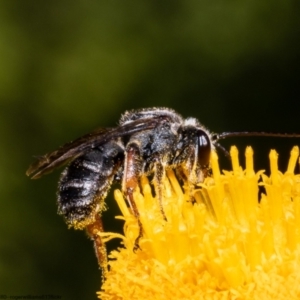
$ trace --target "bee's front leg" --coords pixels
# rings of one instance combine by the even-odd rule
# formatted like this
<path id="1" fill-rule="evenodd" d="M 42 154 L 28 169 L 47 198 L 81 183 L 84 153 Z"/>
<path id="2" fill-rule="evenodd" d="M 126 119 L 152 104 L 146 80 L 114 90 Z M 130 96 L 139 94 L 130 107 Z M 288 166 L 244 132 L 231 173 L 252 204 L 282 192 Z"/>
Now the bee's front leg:
<path id="1" fill-rule="evenodd" d="M 161 213 L 164 220 L 167 221 L 167 218 L 164 210 L 162 201 L 163 197 L 163 182 L 165 178 L 166 174 L 165 167 L 160 156 L 157 155 L 153 160 L 154 162 L 154 176 L 153 180 L 155 184 L 155 189 L 156 197 L 158 198 L 158 202 Z"/>

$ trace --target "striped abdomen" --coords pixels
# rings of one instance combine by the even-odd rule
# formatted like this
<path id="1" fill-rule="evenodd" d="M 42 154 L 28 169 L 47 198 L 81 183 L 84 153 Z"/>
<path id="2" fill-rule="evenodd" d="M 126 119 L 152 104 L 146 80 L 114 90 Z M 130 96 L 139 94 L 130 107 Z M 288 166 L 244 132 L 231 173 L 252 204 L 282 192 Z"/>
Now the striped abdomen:
<path id="1" fill-rule="evenodd" d="M 95 213 L 102 211 L 104 206 L 104 200 L 111 185 L 115 175 L 119 170 L 122 164 L 124 155 L 124 151 L 122 146 L 116 142 L 110 142 L 74 160 L 62 173 L 58 189 L 58 213 L 64 216 L 68 225 L 81 229 L 90 223 L 94 221 Z"/>

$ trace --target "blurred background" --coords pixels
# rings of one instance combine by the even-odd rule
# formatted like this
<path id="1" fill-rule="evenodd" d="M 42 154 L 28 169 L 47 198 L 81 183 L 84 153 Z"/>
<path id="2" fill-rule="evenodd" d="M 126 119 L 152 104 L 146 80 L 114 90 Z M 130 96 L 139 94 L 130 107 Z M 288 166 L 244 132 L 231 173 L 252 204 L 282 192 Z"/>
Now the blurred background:
<path id="1" fill-rule="evenodd" d="M 56 191 L 60 170 L 37 181 L 27 179 L 25 171 L 34 158 L 98 127 L 116 126 L 121 113 L 128 109 L 157 106 L 171 107 L 183 115 L 196 117 L 213 132 L 242 131 L 300 132 L 299 116 L 300 102 L 300 17 L 300 4 L 299 0 L 251 1 L 192 0 L 142 1 L 98 1 L 94 0 L 60 1 L 9 0 L 0 2 L 0 170 L 0 295 L 50 294 L 59 295 L 64 299 L 95 299 L 95 292 L 100 288 L 100 276 L 92 244 L 83 231 L 68 230 L 63 220 L 56 212 Z M 256 155 L 255 168 L 268 170 L 268 153 L 271 148 L 278 149 L 281 169 L 285 170 L 291 146 L 300 144 L 300 139 L 241 138 L 221 142 L 228 149 L 231 144 L 239 145 L 242 160 L 246 145 L 253 145 Z M 123 222 L 114 220 L 115 204 L 110 195 L 107 201 L 109 208 L 104 217 L 106 230 L 120 230 Z M 231 166 L 226 159 L 221 158 L 222 167 L 227 169 Z M 117 242 L 112 242 L 109 249 L 116 247 Z"/>

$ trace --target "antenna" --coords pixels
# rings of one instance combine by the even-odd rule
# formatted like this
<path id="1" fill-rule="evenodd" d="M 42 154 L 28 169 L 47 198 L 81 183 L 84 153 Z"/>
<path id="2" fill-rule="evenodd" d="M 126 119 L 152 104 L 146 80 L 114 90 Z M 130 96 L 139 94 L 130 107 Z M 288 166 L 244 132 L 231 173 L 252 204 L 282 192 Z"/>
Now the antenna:
<path id="1" fill-rule="evenodd" d="M 225 132 L 218 134 L 214 134 L 212 137 L 212 139 L 216 142 L 222 139 L 224 139 L 230 137 L 252 136 L 261 137 L 270 137 L 289 138 L 300 138 L 300 133 L 279 133 L 261 132 Z"/>

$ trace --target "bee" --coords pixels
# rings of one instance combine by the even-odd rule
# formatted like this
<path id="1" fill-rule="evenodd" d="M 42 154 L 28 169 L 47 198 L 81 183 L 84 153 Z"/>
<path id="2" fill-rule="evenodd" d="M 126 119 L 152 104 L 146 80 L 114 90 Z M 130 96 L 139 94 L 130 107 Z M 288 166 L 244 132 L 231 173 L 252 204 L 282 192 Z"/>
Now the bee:
<path id="1" fill-rule="evenodd" d="M 101 215 L 105 205 L 105 199 L 112 183 L 119 182 L 130 207 L 139 224 L 140 230 L 138 238 L 142 236 L 142 226 L 139 220 L 139 214 L 133 196 L 134 190 L 138 187 L 140 178 L 144 175 L 153 177 L 155 191 L 163 218 L 167 221 L 162 204 L 162 184 L 168 168 L 174 169 L 179 179 L 185 180 L 194 186 L 202 182 L 210 173 L 210 154 L 213 149 L 222 147 L 218 144 L 219 140 L 230 136 L 251 135 L 299 137 L 299 135 L 271 134 L 260 132 L 225 132 L 219 135 L 210 133 L 196 118 L 184 118 L 173 110 L 168 108 L 162 107 L 158 108 L 150 108 L 128 111 L 121 116 L 118 126 L 111 128 L 101 128 L 64 145 L 57 150 L 44 155 L 31 165 L 25 173 L 33 179 L 37 179 L 63 165 L 68 164 L 62 173 L 59 181 L 57 194 L 58 214 L 63 216 L 68 226 L 77 229 L 85 229 L 94 242 L 95 250 L 98 261 L 105 277 L 107 262 L 106 250 L 99 233 L 103 232 L 103 227 Z"/>

